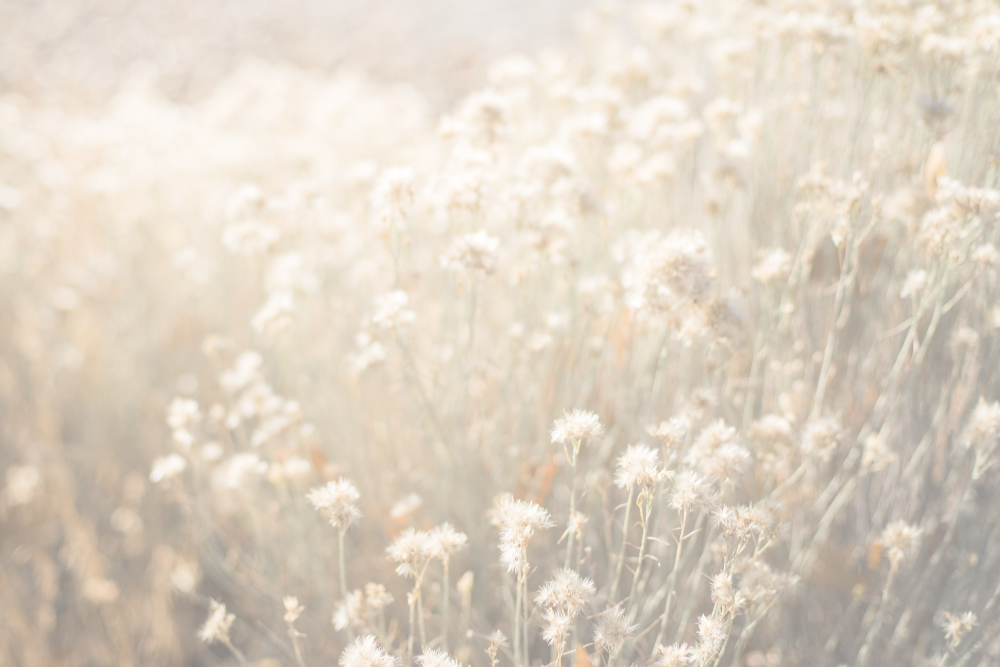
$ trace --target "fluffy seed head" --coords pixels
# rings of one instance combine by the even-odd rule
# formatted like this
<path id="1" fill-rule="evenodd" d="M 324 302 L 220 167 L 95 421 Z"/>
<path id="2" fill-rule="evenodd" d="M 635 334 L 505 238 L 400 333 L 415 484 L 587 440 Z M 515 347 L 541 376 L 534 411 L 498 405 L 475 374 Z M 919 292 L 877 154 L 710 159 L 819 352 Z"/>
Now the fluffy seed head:
<path id="1" fill-rule="evenodd" d="M 285 611 L 284 619 L 286 623 L 292 623 L 298 619 L 304 609 L 299 603 L 298 599 L 293 596 L 287 596 L 283 599 L 283 603 Z"/>
<path id="2" fill-rule="evenodd" d="M 358 522 L 362 515 L 355 502 L 359 499 L 359 492 L 349 480 L 342 478 L 335 482 L 330 482 L 323 486 L 311 489 L 307 495 L 307 499 L 311 502 L 316 509 L 328 517 L 332 525 L 342 531 L 346 531 L 351 526 Z"/>
<path id="3" fill-rule="evenodd" d="M 645 445 L 629 445 L 626 451 L 619 459 L 615 478 L 615 482 L 618 487 L 632 489 L 637 485 L 647 489 L 651 489 L 667 478 L 667 473 L 658 467 L 659 461 L 659 453 Z"/>
<path id="4" fill-rule="evenodd" d="M 918 527 L 910 525 L 903 521 L 897 521 L 888 525 L 881 534 L 880 541 L 887 550 L 887 555 L 893 568 L 897 567 L 910 552 L 918 545 L 922 531 Z"/>
<path id="5" fill-rule="evenodd" d="M 418 656 L 415 660 L 420 667 L 459 667 L 459 663 L 444 651 L 437 649 L 425 649 L 422 655 Z"/>
<path id="6" fill-rule="evenodd" d="M 394 657 L 387 653 L 383 647 L 378 644 L 374 636 L 369 635 L 362 637 L 358 637 L 342 654 L 339 660 L 340 667 L 394 667 L 396 661 Z"/>
<path id="7" fill-rule="evenodd" d="M 595 591 L 594 581 L 582 577 L 572 569 L 560 569 L 555 574 L 553 579 L 543 585 L 539 590 L 535 598 L 536 604 L 548 608 L 561 610 L 571 619 L 579 615 L 590 601 Z"/>
<path id="8" fill-rule="evenodd" d="M 666 647 L 659 645 L 654 653 L 654 663 L 655 667 L 687 667 L 690 663 L 693 657 L 691 648 L 685 643 L 681 644 L 675 644 Z"/>
<path id="9" fill-rule="evenodd" d="M 594 633 L 594 641 L 611 655 L 616 654 L 636 629 L 637 625 L 628 625 L 625 616 L 625 611 L 621 608 L 616 606 L 604 613 L 598 620 Z"/>
<path id="10" fill-rule="evenodd" d="M 976 615 L 970 611 L 954 616 L 949 612 L 945 612 L 945 619 L 942 625 L 947 640 L 952 648 L 957 647 L 961 642 L 964 636 L 968 634 L 979 623 Z"/>
<path id="11" fill-rule="evenodd" d="M 418 531 L 411 527 L 404 530 L 387 549 L 388 556 L 398 564 L 396 570 L 399 575 L 408 578 L 416 578 L 421 574 L 426 563 L 433 555 L 433 544 L 430 534 L 426 531 Z"/>
<path id="12" fill-rule="evenodd" d="M 673 417 L 655 426 L 648 426 L 646 430 L 653 437 L 663 442 L 668 449 L 674 447 L 683 442 L 691 428 L 691 420 L 687 415 L 681 414 Z"/>
<path id="13" fill-rule="evenodd" d="M 712 580 L 711 590 L 713 603 L 719 606 L 724 613 L 735 614 L 744 604 L 743 596 L 735 589 L 731 575 L 723 571 L 718 573 Z"/>
<path id="14" fill-rule="evenodd" d="M 701 615 L 698 621 L 698 635 L 699 641 L 695 651 L 695 663 L 704 664 L 718 653 L 726 637 L 724 624 L 721 616 L 714 616 Z"/>
<path id="15" fill-rule="evenodd" d="M 537 530 L 549 528 L 554 525 L 548 512 L 540 506 L 532 502 L 513 499 L 509 496 L 501 499 L 497 507 L 496 514 L 500 529 L 501 561 L 506 565 L 509 572 L 518 572 L 525 566 L 524 553 L 528 542 Z"/>
<path id="16" fill-rule="evenodd" d="M 346 594 L 343 600 L 335 603 L 335 608 L 332 620 L 334 627 L 338 630 L 343 630 L 353 625 L 359 624 L 364 621 L 365 613 L 365 599 L 359 589 Z"/>
<path id="17" fill-rule="evenodd" d="M 678 474 L 673 484 L 670 500 L 671 507 L 680 512 L 686 511 L 710 505 L 713 499 L 710 488 L 702 477 L 692 470 L 685 470 Z"/>
<path id="18" fill-rule="evenodd" d="M 602 437 L 604 430 L 598 416 L 592 412 L 576 409 L 572 413 L 566 414 L 563 418 L 557 419 L 551 432 L 551 442 L 555 444 L 569 444 L 575 442 L 582 443 L 592 441 Z"/>
<path id="19" fill-rule="evenodd" d="M 508 640 L 504 633 L 498 629 L 494 629 L 488 636 L 488 640 L 491 646 L 498 647 L 505 647 L 509 646 Z"/>
<path id="20" fill-rule="evenodd" d="M 490 274 L 496 269 L 498 251 L 500 240 L 481 230 L 474 233 L 463 235 L 453 240 L 446 254 L 441 257 L 440 262 L 443 267 L 452 270 L 475 272 Z"/>
<path id="21" fill-rule="evenodd" d="M 368 606 L 377 611 L 385 608 L 393 602 L 394 598 L 386 589 L 384 585 L 373 583 L 368 583 L 365 587 L 365 595 Z"/>
<path id="22" fill-rule="evenodd" d="M 215 642 L 229 643 L 229 631 L 235 619 L 235 615 L 227 612 L 225 604 L 211 599 L 211 607 L 209 615 L 198 634 L 200 639 L 209 645 Z"/>
<path id="23" fill-rule="evenodd" d="M 784 280 L 790 275 L 792 268 L 792 259 L 789 253 L 781 248 L 774 248 L 763 251 L 758 262 L 753 269 L 752 277 L 763 284 Z"/>
<path id="24" fill-rule="evenodd" d="M 559 609 L 549 608 L 543 612 L 542 619 L 543 630 L 542 637 L 550 646 L 556 646 L 560 647 L 564 645 L 572 625 L 572 620 L 570 616 Z"/>
<path id="25" fill-rule="evenodd" d="M 467 536 L 463 533 L 457 531 L 447 522 L 432 529 L 429 534 L 430 547 L 432 556 L 443 561 L 448 560 L 450 556 L 457 552 L 466 546 L 467 540 Z"/>

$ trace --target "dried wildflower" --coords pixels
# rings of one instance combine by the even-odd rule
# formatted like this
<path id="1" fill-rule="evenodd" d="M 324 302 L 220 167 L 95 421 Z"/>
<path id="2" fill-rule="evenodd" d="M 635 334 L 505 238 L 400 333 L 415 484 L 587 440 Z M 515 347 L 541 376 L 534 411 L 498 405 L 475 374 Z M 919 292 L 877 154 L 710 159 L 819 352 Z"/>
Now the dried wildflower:
<path id="1" fill-rule="evenodd" d="M 735 428 L 728 426 L 720 419 L 705 427 L 698 436 L 685 457 L 684 462 L 688 467 L 700 467 L 702 463 L 712 456 L 717 451 L 724 446 L 734 443 L 737 436 Z"/>
<path id="2" fill-rule="evenodd" d="M 447 252 L 440 259 L 442 267 L 452 270 L 477 271 L 487 274 L 493 273 L 496 267 L 498 249 L 500 242 L 498 238 L 492 236 L 481 230 L 474 233 L 464 235 L 453 240 Z"/>
<path id="3" fill-rule="evenodd" d="M 702 615 L 698 621 L 698 635 L 699 641 L 694 651 L 695 660 L 696 664 L 704 665 L 717 654 L 726 638 L 726 631 L 722 617 Z"/>
<path id="4" fill-rule="evenodd" d="M 815 456 L 823 460 L 829 460 L 839 445 L 844 433 L 843 428 L 835 417 L 828 415 L 823 417 L 810 420 L 805 426 L 802 437 L 802 448 L 804 456 Z"/>
<path id="5" fill-rule="evenodd" d="M 686 415 L 680 414 L 660 423 L 657 427 L 652 425 L 647 426 L 646 430 L 652 437 L 662 441 L 665 447 L 669 450 L 682 443 L 687 435 L 691 428 L 691 419 Z"/>
<path id="6" fill-rule="evenodd" d="M 759 540 L 767 539 L 773 536 L 777 523 L 777 519 L 771 510 L 763 502 L 755 505 L 742 505 L 734 507 L 722 505 L 715 510 L 712 516 L 714 524 L 729 541 L 744 542 L 754 535 Z"/>
<path id="7" fill-rule="evenodd" d="M 904 299 L 913 296 L 919 296 L 927 286 L 927 272 L 922 269 L 917 269 L 906 274 L 906 279 L 903 283 L 903 288 L 899 293 L 900 298 Z"/>
<path id="8" fill-rule="evenodd" d="M 562 610 L 571 620 L 579 615 L 590 601 L 594 594 L 595 588 L 593 581 L 582 577 L 573 570 L 564 568 L 557 571 L 552 579 L 544 584 L 539 590 L 535 599 L 536 604 L 547 608 Z"/>
<path id="9" fill-rule="evenodd" d="M 987 447 L 992 446 L 1000 435 L 1000 402 L 989 403 L 981 396 L 975 408 L 963 433 L 962 440 L 966 446 Z"/>
<path id="10" fill-rule="evenodd" d="M 734 484 L 739 480 L 749 465 L 752 459 L 750 452 L 743 445 L 731 443 L 718 448 L 700 464 L 699 468 L 708 480 L 715 484 L 719 485 L 727 483 Z"/>
<path id="11" fill-rule="evenodd" d="M 572 627 L 572 618 L 562 610 L 551 608 L 546 608 L 542 615 L 542 622 L 543 628 L 542 637 L 550 646 L 563 647 Z"/>
<path id="12" fill-rule="evenodd" d="M 371 203 L 379 215 L 381 223 L 386 226 L 401 225 L 413 202 L 413 189 L 414 171 L 408 167 L 392 167 L 383 171 L 376 184 L 371 196 Z"/>
<path id="13" fill-rule="evenodd" d="M 157 483 L 175 476 L 187 468 L 187 460 L 178 454 L 174 453 L 165 457 L 161 457 L 156 459 L 153 464 L 152 470 L 149 476 L 150 481 Z"/>
<path id="14" fill-rule="evenodd" d="M 374 636 L 368 635 L 363 637 L 358 637 L 342 654 L 339 660 L 340 667 L 395 667 L 396 659 L 385 651 L 377 642 Z"/>
<path id="15" fill-rule="evenodd" d="M 741 594 L 735 587 L 731 575 L 725 572 L 719 572 L 712 580 L 711 588 L 712 602 L 721 609 L 724 614 L 735 614 L 743 607 L 745 602 Z"/>
<path id="16" fill-rule="evenodd" d="M 910 525 L 903 521 L 897 521 L 888 525 L 883 531 L 880 537 L 880 541 L 887 550 L 887 554 L 892 568 L 896 569 L 905 557 L 918 545 L 922 532 L 918 527 Z"/>
<path id="17" fill-rule="evenodd" d="M 394 601 L 393 597 L 386 589 L 384 585 L 373 583 L 368 583 L 365 587 L 365 596 L 367 605 L 376 611 L 383 610 Z"/>
<path id="18" fill-rule="evenodd" d="M 776 414 L 770 414 L 762 417 L 751 425 L 750 432 L 750 437 L 764 444 L 772 447 L 776 444 L 783 443 L 790 443 L 792 438 L 792 426 L 787 418 Z"/>
<path id="19" fill-rule="evenodd" d="M 292 292 L 281 292 L 270 295 L 254 315 L 251 321 L 251 327 L 256 333 L 275 336 L 289 330 L 293 324 L 294 304 L 294 298 Z"/>
<path id="20" fill-rule="evenodd" d="M 701 317 L 700 309 L 709 302 L 709 293 L 715 283 L 715 274 L 711 264 L 706 243 L 700 234 L 676 235 L 662 240 L 656 233 L 630 241 L 629 260 L 624 269 L 621 280 L 626 292 L 626 303 L 645 317 L 663 319 L 678 330 L 688 319 Z"/>
<path id="21" fill-rule="evenodd" d="M 347 593 L 342 601 L 336 601 L 332 620 L 334 627 L 338 630 L 343 630 L 349 627 L 363 623 L 365 619 L 365 600 L 360 590 L 355 590 Z"/>
<path id="22" fill-rule="evenodd" d="M 918 240 L 925 251 L 932 256 L 941 254 L 955 242 L 961 235 L 961 222 L 955 210 L 950 206 L 941 206 L 926 213 L 922 219 L 918 236 Z"/>
<path id="23" fill-rule="evenodd" d="M 418 531 L 413 528 L 407 528 L 399 535 L 387 549 L 387 553 L 392 560 L 398 563 L 396 571 L 399 575 L 408 578 L 419 578 L 422 574 L 427 563 L 433 555 L 434 546 L 429 531 Z"/>
<path id="24" fill-rule="evenodd" d="M 430 530 L 428 537 L 430 545 L 431 556 L 443 560 L 448 560 L 450 556 L 465 547 L 468 538 L 465 534 L 454 530 L 455 529 L 447 522 Z"/>
<path id="25" fill-rule="evenodd" d="M 991 243 L 987 243 L 978 247 L 973 253 L 973 259 L 981 265 L 991 267 L 997 267 L 1000 263 L 1000 251 Z"/>
<path id="26" fill-rule="evenodd" d="M 572 413 L 566 414 L 563 418 L 557 419 L 551 432 L 551 443 L 567 445 L 573 443 L 582 443 L 591 442 L 603 436 L 604 430 L 597 415 L 592 412 L 576 409 Z"/>
<path id="27" fill-rule="evenodd" d="M 283 600 L 284 610 L 285 608 L 284 621 L 287 623 L 294 623 L 299 617 L 304 609 L 299 603 L 297 598 L 293 596 L 286 596 Z"/>
<path id="28" fill-rule="evenodd" d="M 341 478 L 337 481 L 328 483 L 324 486 L 311 489 L 307 495 L 307 499 L 312 503 L 315 508 L 329 518 L 332 525 L 342 532 L 358 522 L 362 515 L 355 502 L 359 499 L 359 492 L 349 480 Z"/>
<path id="29" fill-rule="evenodd" d="M 954 648 L 959 646 L 964 636 L 968 634 L 978 624 L 978 620 L 976 616 L 973 612 L 969 611 L 956 616 L 953 615 L 949 612 L 945 612 L 945 619 L 941 626 L 945 632 L 945 636 L 950 646 Z"/>
<path id="30" fill-rule="evenodd" d="M 492 667 L 496 667 L 498 660 L 497 656 L 500 648 L 509 646 L 508 640 L 502 631 L 495 629 L 487 637 L 489 643 L 486 652 L 490 659 Z"/>
<path id="31" fill-rule="evenodd" d="M 232 368 L 225 371 L 219 376 L 219 381 L 223 388 L 230 393 L 234 394 L 244 389 L 260 378 L 260 369 L 263 363 L 263 356 L 255 350 L 248 350 L 240 354 Z"/>
<path id="32" fill-rule="evenodd" d="M 883 469 L 888 465 L 898 460 L 898 455 L 889 448 L 885 438 L 873 432 L 865 441 L 862 461 L 862 465 L 870 468 L 872 471 L 877 472 Z"/>
<path id="33" fill-rule="evenodd" d="M 616 485 L 620 488 L 627 488 L 631 491 L 637 484 L 647 490 L 653 489 L 660 482 L 668 477 L 668 473 L 658 467 L 659 461 L 659 454 L 645 445 L 629 445 L 626 451 L 619 459 L 615 479 Z"/>
<path id="34" fill-rule="evenodd" d="M 416 320 L 415 312 L 407 308 L 409 301 L 408 295 L 403 290 L 395 290 L 377 298 L 375 304 L 375 311 L 370 320 L 374 327 L 382 329 L 395 329 L 411 323 Z"/>
<path id="35" fill-rule="evenodd" d="M 693 653 L 691 648 L 685 643 L 668 646 L 658 646 L 654 653 L 654 667 L 686 667 L 691 664 L 693 657 Z"/>
<path id="36" fill-rule="evenodd" d="M 497 518 L 500 528 L 501 561 L 506 565 L 509 572 L 518 572 L 524 567 L 527 543 L 537 530 L 550 528 L 554 525 L 548 512 L 538 504 L 506 497 L 501 499 L 497 507 Z"/>
<path id="37" fill-rule="evenodd" d="M 421 667 L 459 667 L 459 663 L 446 652 L 438 649 L 425 649 L 422 655 L 416 657 L 417 664 Z"/>
<path id="38" fill-rule="evenodd" d="M 752 272 L 752 277 L 759 282 L 766 284 L 787 279 L 792 269 L 792 259 L 788 252 L 781 248 L 773 248 L 762 251 L 759 259 Z"/>
<path id="39" fill-rule="evenodd" d="M 684 470 L 676 476 L 673 485 L 670 500 L 671 507 L 680 512 L 688 512 L 695 508 L 705 507 L 711 504 L 713 500 L 710 489 L 704 479 L 695 472 L 690 470 Z"/>
<path id="40" fill-rule="evenodd" d="M 167 422 L 171 429 L 181 429 L 187 427 L 196 420 L 199 414 L 199 406 L 198 402 L 192 399 L 187 399 L 178 397 L 173 399 L 168 408 L 167 413 Z"/>
<path id="41" fill-rule="evenodd" d="M 594 630 L 594 641 L 611 655 L 615 655 L 629 638 L 638 626 L 634 625 L 629 625 L 625 618 L 625 610 L 617 606 L 608 610 L 601 615 Z"/>
<path id="42" fill-rule="evenodd" d="M 739 593 L 744 600 L 747 607 L 752 610 L 771 603 L 783 592 L 798 581 L 797 577 L 774 573 L 767 564 L 758 559 L 752 562 L 743 573 L 740 580 Z"/>
<path id="43" fill-rule="evenodd" d="M 492 646 L 503 647 L 508 647 L 509 643 L 507 638 L 501 630 L 495 629 L 487 637 L 489 642 Z"/>
<path id="44" fill-rule="evenodd" d="M 229 631 L 235 619 L 235 615 L 227 613 L 225 604 L 211 599 L 211 606 L 209 615 L 205 622 L 199 631 L 199 638 L 207 644 L 211 644 L 215 642 L 225 643 L 229 643 Z"/>

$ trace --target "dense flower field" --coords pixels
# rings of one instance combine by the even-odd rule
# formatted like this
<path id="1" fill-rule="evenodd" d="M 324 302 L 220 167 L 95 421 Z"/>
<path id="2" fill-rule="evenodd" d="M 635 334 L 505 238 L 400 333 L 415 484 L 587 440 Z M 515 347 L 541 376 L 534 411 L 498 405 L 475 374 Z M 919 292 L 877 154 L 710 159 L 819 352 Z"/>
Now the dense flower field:
<path id="1" fill-rule="evenodd" d="M 249 59 L 197 101 L 170 99 L 150 69 L 132 68 L 111 99 L 97 109 L 10 93 L 0 102 L 0 665 L 227 665 L 368 667 L 578 667 L 990 665 L 1000 659 L 1000 339 L 1000 134 L 1000 6 L 986 0 L 665 0 L 596 6 L 579 16 L 575 46 L 500 58 L 471 92 L 440 115 L 414 85 L 381 82 L 346 64 L 319 70 Z"/>

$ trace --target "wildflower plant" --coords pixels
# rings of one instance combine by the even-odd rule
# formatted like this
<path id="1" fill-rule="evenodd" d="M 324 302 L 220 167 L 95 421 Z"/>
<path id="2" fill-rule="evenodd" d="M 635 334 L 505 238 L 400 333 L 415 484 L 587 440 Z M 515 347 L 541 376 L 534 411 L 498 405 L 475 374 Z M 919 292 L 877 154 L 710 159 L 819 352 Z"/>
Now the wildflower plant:
<path id="1" fill-rule="evenodd" d="M 576 41 L 467 68 L 403 72 L 391 86 L 359 64 L 355 39 L 310 61 L 315 33 L 288 31 L 298 65 L 238 57 L 185 78 L 197 31 L 164 60 L 106 79 L 110 97 L 87 104 L 74 97 L 78 31 L 68 21 L 55 48 L 25 48 L 37 3 L 8 3 L 0 101 L 0 627 L 0 663 L 187 665 L 219 659 L 354 667 L 566 667 L 940 664 L 969 667 L 995 662 L 1000 601 L 1000 381 L 1000 142 L 997 137 L 1000 9 L 985 0 L 914 1 L 638 0 L 598 4 L 580 13 Z M 17 74 L 20 62 L 51 51 L 53 68 Z M 215 595 L 203 619 L 189 611 Z"/>

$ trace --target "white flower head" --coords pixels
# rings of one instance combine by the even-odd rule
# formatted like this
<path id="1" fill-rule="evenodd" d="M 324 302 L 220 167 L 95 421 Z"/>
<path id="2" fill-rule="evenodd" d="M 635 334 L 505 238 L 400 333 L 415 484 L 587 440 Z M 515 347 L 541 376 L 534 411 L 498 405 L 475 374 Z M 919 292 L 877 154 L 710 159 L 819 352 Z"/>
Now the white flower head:
<path id="1" fill-rule="evenodd" d="M 325 514 L 329 519 L 332 525 L 342 531 L 346 531 L 349 527 L 357 523 L 362 515 L 355 502 L 359 499 L 359 492 L 349 480 L 342 478 L 335 482 L 329 482 L 325 486 L 313 488 L 308 492 L 307 497 L 317 510 Z"/>
<path id="2" fill-rule="evenodd" d="M 575 409 L 560 419 L 555 420 L 554 426 L 551 432 L 551 443 L 560 444 L 582 443 L 594 441 L 603 435 L 604 430 L 599 418 L 594 412 Z"/>
<path id="3" fill-rule="evenodd" d="M 660 482 L 668 477 L 668 473 L 659 467 L 659 453 L 645 445 L 639 445 L 629 445 L 625 453 L 619 458 L 615 479 L 616 485 L 620 488 L 627 488 L 631 490 L 637 485 L 648 491 L 654 489 Z"/>
<path id="4" fill-rule="evenodd" d="M 625 611 L 617 606 L 610 609 L 600 616 L 594 632 L 594 641 L 611 655 L 615 655 L 632 635 L 638 625 L 629 625 L 625 617 Z"/>
<path id="5" fill-rule="evenodd" d="M 178 454 L 174 453 L 164 457 L 157 458 L 154 462 L 152 470 L 149 476 L 150 481 L 157 483 L 173 477 L 185 470 L 187 466 L 187 462 L 185 458 Z"/>
<path id="6" fill-rule="evenodd" d="M 496 515 L 500 530 L 501 561 L 506 565 L 509 572 L 518 572 L 526 565 L 525 554 L 528 542 L 537 530 L 551 528 L 554 524 L 549 513 L 542 507 L 532 502 L 513 499 L 509 496 L 501 499 L 496 507 Z"/>
<path id="7" fill-rule="evenodd" d="M 387 549 L 388 556 L 398 564 L 396 570 L 399 575 L 408 578 L 416 578 L 421 575 L 427 562 L 434 554 L 434 545 L 430 533 L 426 531 L 419 531 L 413 528 L 407 528 L 399 535 Z"/>
<path id="8" fill-rule="evenodd" d="M 450 556 L 464 548 L 467 543 L 467 536 L 463 533 L 457 531 L 447 522 L 432 529 L 429 534 L 430 547 L 432 556 L 444 560 L 448 560 Z"/>
<path id="9" fill-rule="evenodd" d="M 342 601 L 335 602 L 335 608 L 332 620 L 334 627 L 338 630 L 343 630 L 349 627 L 360 624 L 364 621 L 365 613 L 365 600 L 360 590 L 355 590 L 347 593 Z"/>
<path id="10" fill-rule="evenodd" d="M 425 649 L 422 655 L 416 657 L 416 662 L 421 667 L 460 667 L 458 662 L 443 650 L 435 649 Z"/>
<path id="11" fill-rule="evenodd" d="M 377 297 L 375 304 L 375 311 L 370 319 L 373 326 L 382 329 L 393 329 L 412 323 L 417 319 L 414 312 L 408 308 L 409 300 L 407 293 L 401 290 L 395 290 Z"/>
<path id="12" fill-rule="evenodd" d="M 498 250 L 500 242 L 499 238 L 491 236 L 483 230 L 458 237 L 452 241 L 447 252 L 440 259 L 441 264 L 445 269 L 492 274 L 496 268 Z"/>
<path id="13" fill-rule="evenodd" d="M 542 623 L 543 627 L 542 638 L 551 646 L 560 647 L 564 646 L 566 639 L 569 634 L 573 622 L 571 617 L 563 611 L 555 608 L 546 608 L 542 615 Z"/>
<path id="14" fill-rule="evenodd" d="M 225 604 L 211 599 L 211 606 L 209 615 L 205 622 L 199 631 L 199 638 L 207 644 L 211 644 L 215 642 L 229 643 L 229 631 L 235 619 L 235 615 L 227 612 Z"/>
<path id="15" fill-rule="evenodd" d="M 773 248 L 762 251 L 758 262 L 752 270 L 752 277 L 763 284 L 780 281 L 787 279 L 792 270 L 792 259 L 790 254 L 782 248 Z"/>
<path id="16" fill-rule="evenodd" d="M 572 569 L 560 569 L 555 574 L 553 579 L 543 585 L 539 590 L 535 599 L 536 604 L 548 608 L 562 610 L 571 620 L 580 614 L 593 597 L 595 590 L 593 581 L 582 577 Z"/>
<path id="17" fill-rule="evenodd" d="M 687 667 L 690 663 L 693 657 L 691 648 L 685 643 L 681 644 L 675 644 L 665 647 L 661 645 L 657 647 L 654 656 L 655 660 L 653 664 L 656 667 Z"/>
<path id="18" fill-rule="evenodd" d="M 897 521 L 888 525 L 883 531 L 880 537 L 880 542 L 887 550 L 887 555 L 893 568 L 898 567 L 905 557 L 913 551 L 919 543 L 922 532 L 919 527 L 908 524 L 904 521 Z"/>
<path id="19" fill-rule="evenodd" d="M 726 637 L 726 633 L 722 617 L 702 615 L 698 621 L 698 635 L 699 641 L 694 651 L 696 664 L 705 664 L 719 652 Z"/>
<path id="20" fill-rule="evenodd" d="M 298 619 L 304 609 L 299 603 L 298 599 L 293 596 L 287 596 L 283 599 L 283 603 L 285 611 L 284 619 L 286 623 L 292 623 Z"/>
<path id="21" fill-rule="evenodd" d="M 671 507 L 680 512 L 689 511 L 695 508 L 709 507 L 714 499 L 711 490 L 705 480 L 693 470 L 685 470 L 678 474 L 673 484 L 670 500 Z"/>
<path id="22" fill-rule="evenodd" d="M 955 616 L 949 612 L 945 612 L 945 619 L 942 625 L 947 641 L 952 648 L 958 647 L 964 636 L 968 634 L 979 623 L 976 615 L 970 611 Z"/>
<path id="23" fill-rule="evenodd" d="M 362 637 L 358 637 L 342 654 L 339 660 L 340 667 L 395 667 L 396 659 L 385 651 L 383 647 L 378 644 L 374 636 L 369 635 Z"/>

